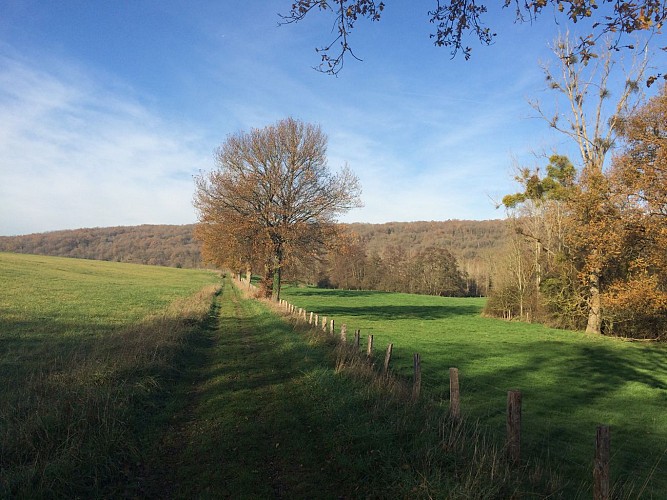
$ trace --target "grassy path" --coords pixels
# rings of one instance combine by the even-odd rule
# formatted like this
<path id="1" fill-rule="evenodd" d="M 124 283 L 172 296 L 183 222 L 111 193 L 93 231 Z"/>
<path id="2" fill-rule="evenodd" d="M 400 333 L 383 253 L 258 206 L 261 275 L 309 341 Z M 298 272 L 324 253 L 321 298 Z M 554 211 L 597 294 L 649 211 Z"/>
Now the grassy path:
<path id="1" fill-rule="evenodd" d="M 317 375 L 323 359 L 285 323 L 259 303 L 242 299 L 237 289 L 225 281 L 218 311 L 217 329 L 210 329 L 191 351 L 192 367 L 200 367 L 185 377 L 185 386 L 190 386 L 189 401 L 176 415 L 162 444 L 163 461 L 151 494 L 181 498 L 201 497 L 270 498 L 321 495 L 323 486 L 335 496 L 336 484 L 344 481 L 331 466 L 330 456 L 333 452 L 323 434 L 331 430 L 325 416 L 312 414 L 313 395 L 309 390 L 309 379 Z"/>

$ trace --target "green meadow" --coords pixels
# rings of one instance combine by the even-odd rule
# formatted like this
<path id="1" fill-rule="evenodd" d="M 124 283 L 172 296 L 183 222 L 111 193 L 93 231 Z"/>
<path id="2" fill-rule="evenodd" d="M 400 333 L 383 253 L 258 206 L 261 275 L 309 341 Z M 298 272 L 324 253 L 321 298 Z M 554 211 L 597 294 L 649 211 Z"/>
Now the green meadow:
<path id="1" fill-rule="evenodd" d="M 112 262 L 18 254 L 0 253 L 0 307 L 3 336 L 35 338 L 41 336 L 102 334 L 132 323 L 152 312 L 159 310 L 174 300 L 192 294 L 207 283 L 212 283 L 216 277 L 208 272 L 127 264 L 122 266 Z"/>
<path id="2" fill-rule="evenodd" d="M 364 360 L 343 369 L 336 361 L 348 355 L 335 340 L 283 318 L 270 305 L 244 297 L 228 278 L 221 280 L 212 273 L 48 257 L 0 254 L 1 309 L 0 356 L 0 498 L 421 498 L 506 498 L 527 490 L 542 495 L 559 490 L 546 472 L 534 467 L 514 471 L 474 425 L 451 421 L 422 404 L 406 404 L 407 387 L 377 378 Z"/>
<path id="3" fill-rule="evenodd" d="M 412 377 L 412 353 L 420 353 L 422 358 L 422 390 L 427 398 L 440 401 L 445 411 L 449 396 L 449 367 L 459 368 L 463 416 L 480 422 L 501 443 L 504 435 L 507 390 L 522 390 L 522 456 L 540 460 L 558 468 L 569 483 L 569 491 L 584 492 L 590 488 L 596 428 L 600 424 L 610 424 L 612 435 L 612 476 L 619 488 L 624 484 L 627 495 L 663 498 L 667 488 L 667 346 L 587 335 L 583 333 L 552 329 L 539 325 L 503 321 L 481 316 L 484 298 L 446 298 L 382 292 L 328 290 L 300 287 L 285 287 L 283 297 L 298 307 L 335 319 L 337 325 L 346 324 L 349 332 L 360 329 L 364 346 L 368 335 L 373 334 L 376 358 L 381 363 L 387 344 L 394 343 L 392 368 L 399 376 Z"/>
<path id="4" fill-rule="evenodd" d="M 614 495 L 619 498 L 663 498 L 667 487 L 665 470 L 667 374 L 664 346 L 615 340 L 480 317 L 483 299 L 455 299 L 373 292 L 287 287 L 284 296 L 295 304 L 348 325 L 348 345 L 279 313 L 275 306 L 246 297 L 229 280 L 210 272 L 82 260 L 0 253 L 0 498 L 590 498 L 593 445 L 596 424 L 611 424 Z M 523 460 L 519 468 L 506 462 L 502 447 L 507 389 L 523 390 Z M 376 365 L 380 365 L 387 342 L 394 342 L 393 377 L 383 378 L 365 359 L 348 349 L 353 330 L 374 335 Z M 448 368 L 460 368 L 463 421 L 448 418 Z M 422 399 L 410 402 L 412 353 L 422 354 Z"/>
<path id="5" fill-rule="evenodd" d="M 218 277 L 210 272 L 162 268 L 84 260 L 0 253 L 0 443 L 0 497 L 28 498 L 120 496 L 137 494 L 139 471 L 135 470 L 143 447 L 150 439 L 150 430 L 166 403 L 164 387 L 177 376 L 183 346 L 209 315 Z"/>

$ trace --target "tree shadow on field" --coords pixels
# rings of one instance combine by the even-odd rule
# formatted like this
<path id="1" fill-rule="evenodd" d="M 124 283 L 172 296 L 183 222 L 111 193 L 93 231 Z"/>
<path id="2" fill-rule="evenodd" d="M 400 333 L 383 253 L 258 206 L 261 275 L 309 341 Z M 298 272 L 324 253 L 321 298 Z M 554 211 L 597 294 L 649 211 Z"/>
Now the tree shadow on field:
<path id="1" fill-rule="evenodd" d="M 101 336 L 121 329 L 118 325 L 90 324 L 83 322 L 62 321 L 54 318 L 44 317 L 27 320 L 13 320 L 0 317 L 0 378 L 5 380 L 24 379 L 33 371 L 53 370 L 68 362 L 68 360 L 80 358 L 90 351 Z"/>
<path id="2" fill-rule="evenodd" d="M 193 314 L 150 316 L 139 322 L 121 325 L 99 321 L 88 324 L 85 318 L 78 322 L 45 317 L 14 322 L 9 318 L 0 318 L 0 378 L 4 383 L 0 391 L 0 429 L 7 430 L 2 443 L 3 476 L 0 480 L 0 498 L 38 498 L 47 497 L 78 498 L 144 497 L 141 490 L 144 473 L 140 465 L 153 438 L 169 416 L 167 406 L 187 364 L 183 357 L 198 340 L 209 319 Z"/>
<path id="3" fill-rule="evenodd" d="M 389 293 L 381 291 L 359 290 L 324 289 L 310 288 L 289 288 L 289 296 L 300 297 L 320 297 L 324 296 L 328 297 L 347 298 L 352 298 L 374 296 Z"/>
<path id="4" fill-rule="evenodd" d="M 485 349 L 464 346 L 459 350 L 451 344 L 429 353 L 430 360 L 425 357 L 421 369 L 431 371 L 423 380 L 439 393 L 447 395 L 448 366 L 459 366 L 464 410 L 466 406 L 501 439 L 504 435 L 506 396 L 508 389 L 520 389 L 523 395 L 523 418 L 522 456 L 530 457 L 546 457 L 569 479 L 572 496 L 590 497 L 590 491 L 596 427 L 605 424 L 612 426 L 612 481 L 633 481 L 635 495 L 647 480 L 647 498 L 658 497 L 667 490 L 667 474 L 657 472 L 664 469 L 664 455 L 667 448 L 667 418 L 664 409 L 667 399 L 667 347 L 658 345 L 623 347 L 596 339 L 592 342 L 570 343 L 549 340 L 519 343 L 495 343 L 493 348 Z"/>
<path id="5" fill-rule="evenodd" d="M 327 364 L 329 353 L 327 348 L 314 348 L 284 320 L 272 314 L 237 315 L 227 310 L 220 315 L 216 345 L 202 374 L 205 380 L 198 390 L 195 412 L 197 425 L 190 427 L 177 473 L 178 483 L 177 498 L 201 494 L 214 498 L 283 498 L 333 497 L 332 492 L 349 490 L 350 472 L 356 470 L 345 466 L 346 457 L 332 440 L 342 420 L 349 429 L 358 407 L 346 393 L 343 407 L 336 397 L 336 378 L 332 370 L 321 368 Z M 206 477 L 207 471 L 216 471 L 211 477 Z M 322 388 L 322 380 L 332 384 Z"/>
<path id="6" fill-rule="evenodd" d="M 444 305 L 386 305 L 388 306 L 342 307 L 324 307 L 319 311 L 320 315 L 326 315 L 334 317 L 341 316 L 362 317 L 368 320 L 403 320 L 408 319 L 425 320 L 448 319 L 463 316 L 477 316 L 480 312 L 480 307 L 473 305 L 458 305 L 454 306 Z"/>

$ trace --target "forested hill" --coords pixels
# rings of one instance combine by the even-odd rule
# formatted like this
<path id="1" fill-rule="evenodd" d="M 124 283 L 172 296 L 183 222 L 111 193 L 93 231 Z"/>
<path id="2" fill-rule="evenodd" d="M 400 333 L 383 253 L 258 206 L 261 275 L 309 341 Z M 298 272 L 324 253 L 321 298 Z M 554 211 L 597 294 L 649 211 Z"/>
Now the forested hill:
<path id="1" fill-rule="evenodd" d="M 194 225 L 141 225 L 137 226 L 77 229 L 8 237 L 0 235 L 0 251 L 58 256 L 191 268 L 201 266 L 199 244 L 193 237 Z M 486 257 L 488 253 L 502 244 L 506 234 L 505 224 L 501 220 L 479 221 L 450 220 L 425 222 L 394 222 L 382 224 L 354 223 L 345 226 L 359 236 L 368 254 L 384 254 L 388 247 L 401 247 L 410 252 L 430 246 L 446 248 L 464 262 Z"/>
<path id="2" fill-rule="evenodd" d="M 0 251 L 112 261 L 189 268 L 199 267 L 201 263 L 199 244 L 193 237 L 194 225 L 141 225 L 124 227 L 91 228 L 59 231 L 8 237 L 0 237 Z"/>
<path id="3" fill-rule="evenodd" d="M 401 247 L 409 251 L 417 251 L 430 246 L 448 249 L 460 259 L 474 259 L 485 255 L 490 250 L 496 249 L 503 244 L 507 235 L 507 230 L 505 222 L 501 220 L 472 221 L 468 220 L 449 220 L 444 221 L 394 222 L 379 224 L 356 223 L 347 225 L 351 231 L 359 235 L 368 253 L 374 253 L 383 254 L 389 246 Z"/>

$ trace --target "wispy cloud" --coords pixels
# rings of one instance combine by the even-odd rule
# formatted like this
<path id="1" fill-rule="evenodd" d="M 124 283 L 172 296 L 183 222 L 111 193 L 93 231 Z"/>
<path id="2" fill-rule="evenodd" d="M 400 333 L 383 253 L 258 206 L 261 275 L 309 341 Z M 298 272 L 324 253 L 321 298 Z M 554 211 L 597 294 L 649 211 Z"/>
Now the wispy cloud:
<path id="1" fill-rule="evenodd" d="M 0 48 L 0 119 L 3 123 L 0 134 L 0 196 L 2 203 L 0 214 L 0 235 L 59 228 L 149 223 L 191 223 L 195 217 L 191 204 L 193 185 L 191 175 L 210 164 L 210 148 L 203 146 L 198 138 L 170 123 L 140 103 L 129 91 L 80 68 L 59 61 L 56 67 L 19 56 L 8 45 Z"/>

